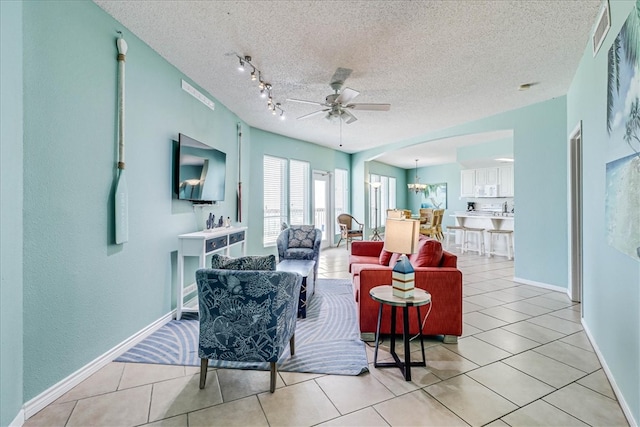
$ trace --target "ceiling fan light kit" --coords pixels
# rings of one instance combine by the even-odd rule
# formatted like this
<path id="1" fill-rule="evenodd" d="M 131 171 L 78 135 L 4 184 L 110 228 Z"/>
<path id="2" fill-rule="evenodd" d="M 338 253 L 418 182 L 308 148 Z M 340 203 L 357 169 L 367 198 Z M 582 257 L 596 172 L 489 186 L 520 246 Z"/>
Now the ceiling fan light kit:
<path id="1" fill-rule="evenodd" d="M 298 117 L 298 121 L 318 115 L 324 114 L 324 117 L 330 121 L 340 120 L 348 124 L 354 123 L 358 119 L 348 110 L 373 111 L 388 111 L 390 108 L 390 104 L 376 104 L 370 103 L 364 104 L 352 103 L 350 102 L 361 93 L 348 87 L 343 89 L 344 81 L 334 81 L 329 85 L 335 92 L 325 97 L 325 102 L 320 102 L 297 99 L 286 99 L 288 101 L 319 106 L 323 108 L 314 112 Z"/>
<path id="2" fill-rule="evenodd" d="M 262 98 L 267 98 L 267 108 L 274 116 L 278 114 L 281 120 L 285 120 L 285 112 L 281 107 L 281 103 L 273 101 L 272 90 L 272 84 L 265 82 L 262 78 L 262 72 L 251 63 L 252 57 L 247 55 L 243 56 L 236 55 L 239 60 L 239 65 L 238 70 L 243 73 L 247 64 L 251 67 L 252 70 L 250 76 L 251 81 L 258 81 L 259 96 Z"/>

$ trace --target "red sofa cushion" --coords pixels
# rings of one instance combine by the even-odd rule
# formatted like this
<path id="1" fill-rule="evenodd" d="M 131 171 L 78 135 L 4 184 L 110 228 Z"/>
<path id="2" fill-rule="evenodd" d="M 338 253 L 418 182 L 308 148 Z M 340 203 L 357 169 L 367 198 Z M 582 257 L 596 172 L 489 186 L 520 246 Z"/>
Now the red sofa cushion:
<path id="1" fill-rule="evenodd" d="M 419 241 L 418 250 L 417 254 L 413 254 L 408 258 L 414 268 L 417 267 L 439 267 L 443 254 L 442 244 L 438 240 L 432 239 L 424 239 Z"/>
<path id="2" fill-rule="evenodd" d="M 379 260 L 379 264 L 381 265 L 388 266 L 390 265 L 390 261 L 392 257 L 393 253 L 383 249 L 380 253 Z"/>

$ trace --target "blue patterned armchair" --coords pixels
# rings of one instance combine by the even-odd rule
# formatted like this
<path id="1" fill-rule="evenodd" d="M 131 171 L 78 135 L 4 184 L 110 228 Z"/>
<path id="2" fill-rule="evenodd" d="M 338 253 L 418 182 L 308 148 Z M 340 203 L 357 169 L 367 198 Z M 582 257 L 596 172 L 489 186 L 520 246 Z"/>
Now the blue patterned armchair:
<path id="1" fill-rule="evenodd" d="M 302 277 L 296 273 L 269 271 L 245 270 L 200 269 L 195 273 L 198 290 L 200 331 L 198 355 L 201 359 L 200 384 L 201 389 L 205 387 L 208 364 L 209 359 L 246 362 L 270 362 L 270 391 L 274 393 L 277 373 L 276 363 L 289 343 L 291 356 L 294 354 L 294 335 L 296 324 L 298 303 Z"/>
<path id="2" fill-rule="evenodd" d="M 290 227 L 283 230 L 277 238 L 277 245 L 279 260 L 280 262 L 286 259 L 301 260 L 315 260 L 314 273 L 314 283 L 316 283 L 319 263 L 320 249 L 322 238 L 322 231 L 316 228 L 312 225 L 291 225 Z"/>

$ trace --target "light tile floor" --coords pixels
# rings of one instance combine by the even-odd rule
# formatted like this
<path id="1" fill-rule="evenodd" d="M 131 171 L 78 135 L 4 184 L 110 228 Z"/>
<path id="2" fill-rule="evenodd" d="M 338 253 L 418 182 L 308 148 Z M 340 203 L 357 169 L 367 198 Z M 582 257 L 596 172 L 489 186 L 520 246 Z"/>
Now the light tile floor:
<path id="1" fill-rule="evenodd" d="M 280 372 L 276 393 L 269 393 L 269 375 L 265 372 L 234 370 L 210 370 L 205 390 L 198 390 L 198 367 L 111 363 L 25 422 L 25 426 L 260 426 L 393 426 L 410 425 L 431 426 L 460 425 L 523 426 L 628 426 L 627 422 L 580 323 L 580 306 L 571 302 L 565 294 L 513 282 L 514 263 L 500 257 L 489 258 L 459 253 L 458 263 L 464 278 L 464 332 L 457 345 L 444 344 L 435 339 L 426 341 L 427 368 L 412 368 L 413 382 L 404 381 L 398 368 L 377 369 L 370 365 L 370 372 L 356 377 Z M 348 252 L 343 246 L 322 251 L 319 272 L 320 278 L 348 278 Z M 390 358 L 384 342 L 380 359 Z M 373 347 L 367 346 L 369 362 L 373 362 Z M 419 346 L 412 342 L 412 350 L 419 359 Z"/>

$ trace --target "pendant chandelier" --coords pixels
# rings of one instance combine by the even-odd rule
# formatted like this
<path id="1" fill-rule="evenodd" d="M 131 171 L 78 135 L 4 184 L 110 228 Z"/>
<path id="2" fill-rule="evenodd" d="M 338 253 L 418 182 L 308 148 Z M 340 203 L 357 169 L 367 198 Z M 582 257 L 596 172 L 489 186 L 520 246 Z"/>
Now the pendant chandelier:
<path id="1" fill-rule="evenodd" d="M 418 159 L 415 160 L 416 164 L 415 171 L 416 172 L 415 179 L 414 183 L 411 183 L 407 184 L 408 186 L 409 191 L 413 191 L 417 194 L 424 192 L 427 186 L 426 184 L 422 184 L 418 181 L 420 180 L 417 173 L 417 169 Z"/>

